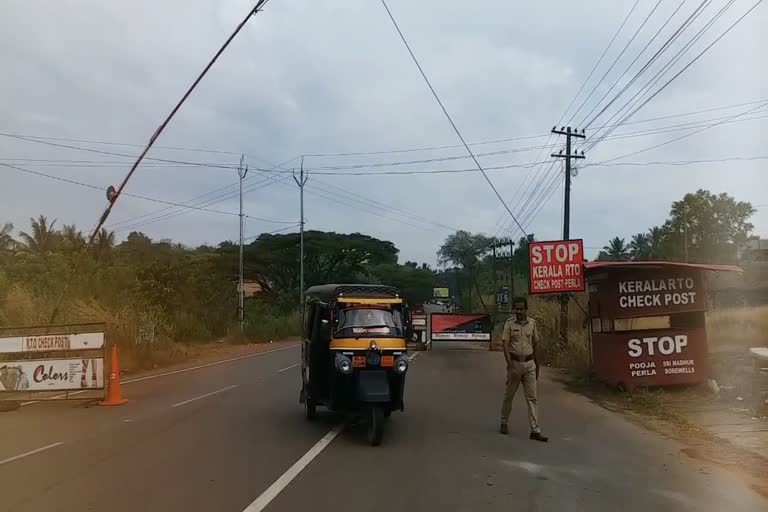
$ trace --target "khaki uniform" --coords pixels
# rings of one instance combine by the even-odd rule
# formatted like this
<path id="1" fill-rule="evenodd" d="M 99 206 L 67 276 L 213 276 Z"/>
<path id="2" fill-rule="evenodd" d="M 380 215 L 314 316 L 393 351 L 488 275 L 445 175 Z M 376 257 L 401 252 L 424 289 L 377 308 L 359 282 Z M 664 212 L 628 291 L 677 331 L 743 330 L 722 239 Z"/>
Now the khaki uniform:
<path id="1" fill-rule="evenodd" d="M 502 342 L 504 354 L 507 361 L 507 376 L 505 393 L 501 411 L 501 423 L 506 424 L 511 411 L 512 402 L 521 380 L 522 382 L 527 405 L 531 433 L 539 433 L 537 396 L 536 364 L 533 359 L 525 360 L 533 356 L 538 337 L 534 320 L 528 317 L 526 321 L 520 322 L 513 316 L 507 320 L 503 328 Z"/>

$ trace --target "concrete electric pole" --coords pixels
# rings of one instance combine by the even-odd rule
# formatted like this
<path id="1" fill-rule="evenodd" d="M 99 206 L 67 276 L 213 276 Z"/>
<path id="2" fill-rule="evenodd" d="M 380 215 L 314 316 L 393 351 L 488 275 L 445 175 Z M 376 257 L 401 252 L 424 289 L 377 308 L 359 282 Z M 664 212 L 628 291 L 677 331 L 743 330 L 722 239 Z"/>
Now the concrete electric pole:
<path id="1" fill-rule="evenodd" d="M 560 130 L 553 126 L 552 133 L 566 136 L 566 150 L 564 155 L 560 150 L 560 153 L 550 155 L 555 158 L 565 158 L 564 218 L 563 219 L 563 240 L 570 240 L 570 198 L 571 180 L 573 176 L 571 163 L 573 159 L 585 159 L 583 151 L 579 154 L 572 153 L 572 137 L 584 139 L 585 134 L 583 129 L 579 134 L 578 130 L 567 127 L 561 127 Z M 565 293 L 561 295 L 560 335 L 561 339 L 564 343 L 568 341 L 568 303 L 569 295 Z"/>
<path id="2" fill-rule="evenodd" d="M 304 266 L 304 227 L 305 223 L 304 216 L 304 186 L 308 179 L 303 167 L 304 157 L 302 155 L 299 177 L 297 178 L 295 171 L 293 177 L 300 189 L 300 302 L 302 321 L 304 318 L 305 301 Z"/>
<path id="3" fill-rule="evenodd" d="M 238 168 L 239 184 L 239 261 L 238 314 L 241 337 L 244 333 L 244 266 L 243 261 L 244 247 L 244 224 L 243 201 L 243 181 L 247 174 L 248 169 L 244 162 L 245 156 L 241 155 L 240 163 Z"/>

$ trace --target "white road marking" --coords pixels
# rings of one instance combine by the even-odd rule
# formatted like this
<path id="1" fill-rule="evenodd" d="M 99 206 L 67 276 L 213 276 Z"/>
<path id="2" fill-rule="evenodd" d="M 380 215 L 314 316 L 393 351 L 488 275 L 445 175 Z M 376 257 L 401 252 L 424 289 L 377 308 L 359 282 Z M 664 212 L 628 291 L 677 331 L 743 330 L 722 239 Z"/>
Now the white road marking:
<path id="1" fill-rule="evenodd" d="M 300 365 L 300 363 L 298 363 L 293 365 L 292 365 L 282 369 L 278 370 L 277 373 L 280 373 L 296 367 Z"/>
<path id="2" fill-rule="evenodd" d="M 227 391 L 228 390 L 238 387 L 238 385 L 233 385 L 215 391 L 198 396 L 178 403 L 171 406 L 172 407 L 178 407 L 210 396 Z"/>
<path id="3" fill-rule="evenodd" d="M 122 384 L 128 384 L 162 377 L 195 370 L 244 359 L 264 355 L 289 349 L 298 347 L 301 345 L 298 344 L 262 352 L 255 353 L 222 360 L 195 366 L 158 374 L 122 381 Z"/>
<path id="4" fill-rule="evenodd" d="M 272 501 L 313 461 L 337 436 L 341 431 L 344 425 L 338 425 L 331 430 L 311 448 L 282 475 L 253 502 L 249 506 L 245 508 L 243 512 L 261 512 Z"/>
<path id="5" fill-rule="evenodd" d="M 23 453 L 0 461 L 0 466 L 28 456 L 65 444 L 62 442 L 57 442 Z"/>
<path id="6" fill-rule="evenodd" d="M 407 358 L 407 359 L 409 362 L 414 360 L 419 354 L 421 352 L 413 352 L 413 353 L 408 355 Z"/>
<path id="7" fill-rule="evenodd" d="M 121 381 L 122 385 L 163 377 L 195 370 L 244 359 L 264 355 L 289 349 L 299 347 L 300 344 L 290 345 L 290 346 L 236 357 L 213 362 L 182 369 L 131 379 Z M 60 399 L 70 395 L 80 394 L 86 391 L 77 391 L 67 394 L 57 395 L 48 399 L 30 401 L 21 403 L 22 406 L 28 405 L 48 400 Z"/>

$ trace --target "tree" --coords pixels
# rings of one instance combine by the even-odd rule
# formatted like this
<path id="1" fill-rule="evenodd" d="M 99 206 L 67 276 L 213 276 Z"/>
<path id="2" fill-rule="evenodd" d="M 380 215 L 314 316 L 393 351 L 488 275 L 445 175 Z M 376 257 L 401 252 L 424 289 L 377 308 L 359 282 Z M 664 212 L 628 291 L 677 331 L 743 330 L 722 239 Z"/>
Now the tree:
<path id="1" fill-rule="evenodd" d="M 30 218 L 32 233 L 21 232 L 19 233 L 22 243 L 22 247 L 25 252 L 29 252 L 38 255 L 42 257 L 52 252 L 57 248 L 60 239 L 58 232 L 54 230 L 55 218 L 50 224 L 45 216 L 40 215 L 37 220 Z"/>
<path id="2" fill-rule="evenodd" d="M 102 228 L 97 234 L 96 238 L 95 238 L 93 247 L 97 261 L 102 260 L 109 259 L 113 248 L 115 244 L 115 235 L 114 231 L 109 231 L 105 228 Z"/>
<path id="3" fill-rule="evenodd" d="M 472 309 L 472 297 L 471 292 L 473 286 L 477 292 L 477 295 L 484 308 L 487 309 L 477 282 L 478 267 L 480 263 L 480 258 L 486 255 L 496 240 L 483 234 L 473 234 L 462 230 L 448 236 L 446 240 L 437 252 L 438 263 L 442 265 L 449 263 L 461 268 L 467 273 L 470 284 L 468 288 L 468 307 Z"/>
<path id="4" fill-rule="evenodd" d="M 459 231 L 449 236 L 437 252 L 438 262 L 440 264 L 452 263 L 470 271 L 476 267 L 479 261 L 479 257 L 487 253 L 493 243 L 493 239 L 483 234 L 473 234 L 466 231 Z"/>
<path id="5" fill-rule="evenodd" d="M 346 234 L 308 230 L 305 234 L 305 286 L 334 282 L 352 282 L 358 280 L 371 280 L 370 269 L 378 265 L 396 265 L 398 249 L 392 243 L 358 233 Z M 295 308 L 299 297 L 299 233 L 262 235 L 244 249 L 244 274 L 247 279 L 256 281 L 261 288 L 263 298 L 283 311 Z M 221 263 L 234 275 L 236 268 L 237 247 L 224 246 L 219 250 L 229 257 Z"/>
<path id="6" fill-rule="evenodd" d="M 598 255 L 598 260 L 619 261 L 625 261 L 630 260 L 631 256 L 630 248 L 626 243 L 624 238 L 615 237 L 609 241 L 609 242 Z"/>
<path id="7" fill-rule="evenodd" d="M 664 248 L 667 237 L 667 233 L 662 227 L 654 226 L 649 230 L 648 237 L 648 259 L 653 260 L 659 260 L 665 258 Z"/>
<path id="8" fill-rule="evenodd" d="M 651 244 L 650 235 L 647 233 L 639 233 L 632 236 L 632 239 L 629 245 L 631 258 L 636 261 L 649 260 L 651 253 Z"/>
<path id="9" fill-rule="evenodd" d="M 6 253 L 14 249 L 16 243 L 12 236 L 14 225 L 10 222 L 5 222 L 0 229 L 0 253 Z"/>
<path id="10" fill-rule="evenodd" d="M 404 299 L 410 304 L 421 304 L 432 297 L 433 288 L 435 287 L 436 277 L 433 271 L 425 265 L 418 267 L 416 263 L 407 261 L 405 265 L 390 264 L 386 264 L 373 267 L 370 273 L 374 278 L 377 283 L 392 285 L 399 289 Z"/>
<path id="11" fill-rule="evenodd" d="M 670 212 L 670 217 L 663 227 L 667 234 L 667 250 L 673 254 L 676 259 L 683 259 L 687 256 L 689 261 L 708 262 L 730 262 L 736 259 L 736 249 L 746 243 L 754 226 L 747 221 L 756 211 L 750 203 L 738 201 L 726 193 L 716 194 L 701 189 L 694 193 L 686 194 L 682 200 L 673 203 Z"/>
<path id="12" fill-rule="evenodd" d="M 62 229 L 60 234 L 61 240 L 61 248 L 68 252 L 75 253 L 79 252 L 85 246 L 85 239 L 81 231 L 76 228 L 75 224 L 65 224 Z"/>

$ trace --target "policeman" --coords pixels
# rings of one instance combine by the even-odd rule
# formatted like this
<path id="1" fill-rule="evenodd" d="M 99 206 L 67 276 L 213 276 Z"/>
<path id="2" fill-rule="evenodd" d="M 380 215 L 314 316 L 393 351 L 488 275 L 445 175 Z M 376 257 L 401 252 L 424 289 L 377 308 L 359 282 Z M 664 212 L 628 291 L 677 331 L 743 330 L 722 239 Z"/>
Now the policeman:
<path id="1" fill-rule="evenodd" d="M 500 434 L 508 434 L 508 421 L 514 396 L 521 381 L 526 399 L 530 426 L 530 439 L 542 442 L 547 442 L 548 438 L 542 435 L 538 422 L 537 387 L 538 369 L 535 358 L 535 352 L 538 342 L 538 334 L 536 328 L 535 321 L 527 316 L 527 299 L 523 297 L 514 298 L 513 305 L 514 316 L 507 319 L 503 328 L 502 338 L 503 350 L 507 364 L 507 372 L 506 387 L 501 412 Z"/>

